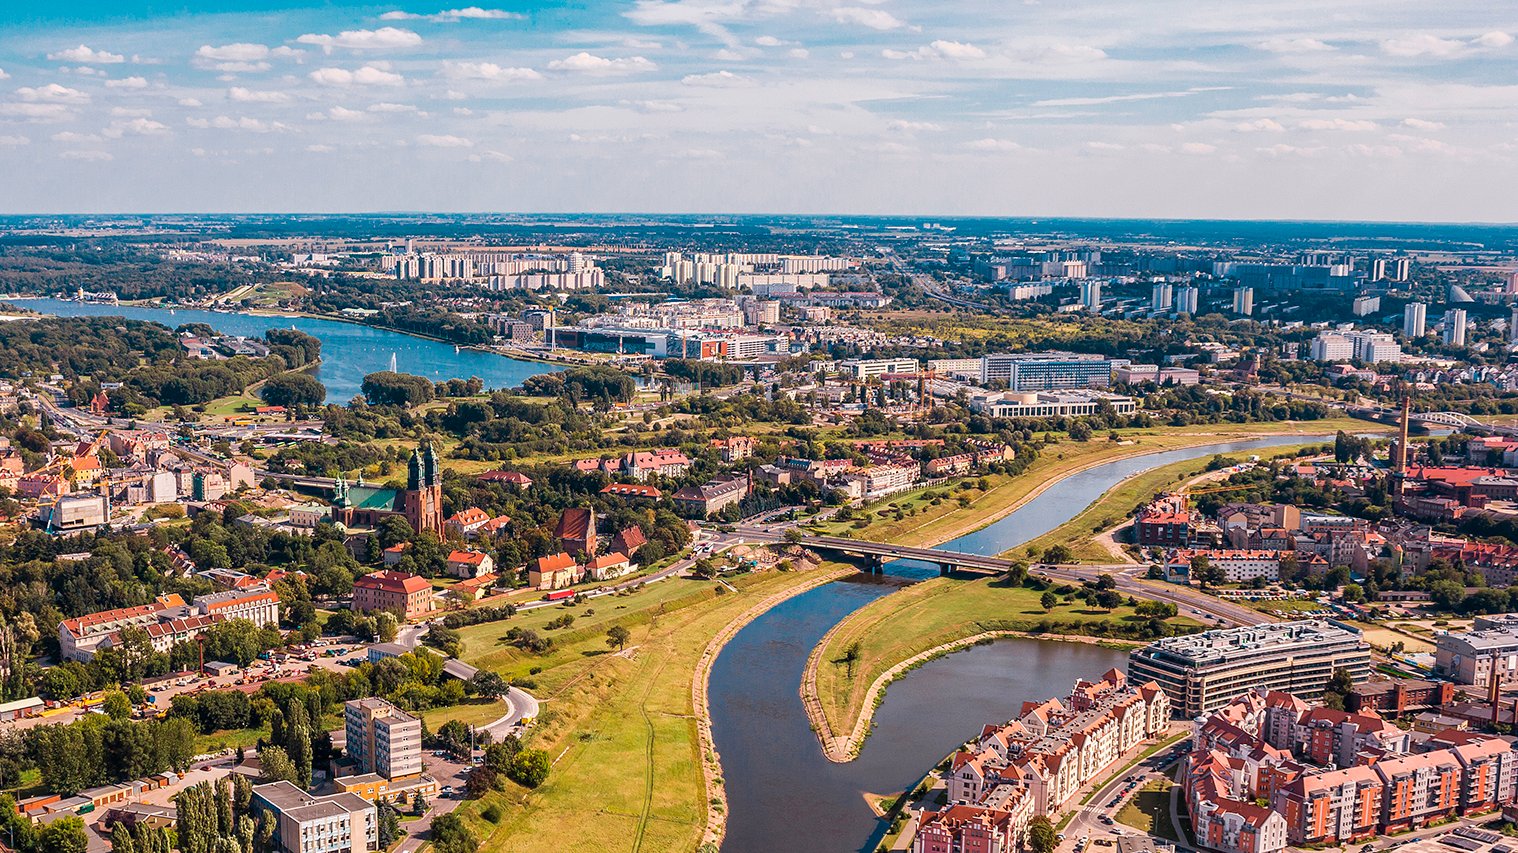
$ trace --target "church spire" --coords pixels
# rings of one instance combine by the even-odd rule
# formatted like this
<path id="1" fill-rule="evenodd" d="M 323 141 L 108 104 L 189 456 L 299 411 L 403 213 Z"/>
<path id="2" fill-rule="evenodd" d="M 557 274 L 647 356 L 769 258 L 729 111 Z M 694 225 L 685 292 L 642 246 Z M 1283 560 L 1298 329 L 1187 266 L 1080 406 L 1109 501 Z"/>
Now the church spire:
<path id="1" fill-rule="evenodd" d="M 413 452 L 408 465 L 408 476 L 407 489 L 410 491 L 416 491 L 421 489 L 423 484 L 423 466 L 420 448 L 416 448 Z"/>
<path id="2" fill-rule="evenodd" d="M 335 481 L 334 490 L 334 498 L 333 503 L 335 507 L 343 508 L 347 506 L 349 502 L 348 487 L 347 483 L 343 475 L 340 472 Z"/>
<path id="3" fill-rule="evenodd" d="M 439 484 L 439 464 L 434 445 L 429 442 L 427 446 L 424 462 L 425 484 L 430 486 Z"/>

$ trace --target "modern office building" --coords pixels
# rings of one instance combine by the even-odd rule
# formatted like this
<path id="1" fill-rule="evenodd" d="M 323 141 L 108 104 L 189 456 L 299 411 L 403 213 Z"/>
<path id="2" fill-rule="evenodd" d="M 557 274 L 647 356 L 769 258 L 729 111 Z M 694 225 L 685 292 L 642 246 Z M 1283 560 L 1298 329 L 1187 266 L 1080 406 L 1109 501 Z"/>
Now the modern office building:
<path id="1" fill-rule="evenodd" d="M 1445 312 L 1442 335 L 1444 343 L 1453 346 L 1462 346 L 1466 345 L 1467 321 L 1467 315 L 1465 309 L 1451 309 Z"/>
<path id="2" fill-rule="evenodd" d="M 921 370 L 921 364 L 917 359 L 905 358 L 888 358 L 886 359 L 849 359 L 838 362 L 838 371 L 857 379 L 866 379 L 887 374 L 897 374 L 916 373 Z"/>
<path id="3" fill-rule="evenodd" d="M 1305 699 L 1319 698 L 1335 670 L 1346 668 L 1357 682 L 1370 675 L 1370 649 L 1359 631 L 1329 620 L 1304 620 L 1292 622 L 1209 631 L 1198 634 L 1161 639 L 1130 654 L 1129 677 L 1138 682 L 1153 680 L 1165 690 L 1178 714 L 1190 718 L 1207 714 L 1227 704 L 1232 698 L 1258 688 L 1287 692 Z"/>
<path id="4" fill-rule="evenodd" d="M 377 774 L 389 779 L 417 776 L 422 772 L 422 724 L 420 720 L 404 712 L 386 700 L 371 697 L 346 702 L 344 709 L 346 739 L 344 748 L 348 758 L 360 772 Z"/>
<path id="5" fill-rule="evenodd" d="M 1010 391 L 1040 391 L 1094 387 L 1108 387 L 1111 383 L 1113 370 L 1119 363 L 1099 356 L 1053 352 L 1039 353 L 994 354 L 985 356 L 982 362 L 980 381 L 984 383 L 995 381 L 1005 382 Z"/>
<path id="6" fill-rule="evenodd" d="M 252 789 L 254 810 L 272 812 L 275 818 L 274 840 L 280 853 L 368 853 L 379 849 L 377 810 L 374 805 L 355 794 L 346 792 L 316 797 L 285 780 L 256 786 Z"/>
<path id="7" fill-rule="evenodd" d="M 1404 336 L 1410 338 L 1422 337 L 1426 332 L 1426 304 L 1413 302 L 1406 305 L 1404 309 L 1403 332 Z"/>
<path id="8" fill-rule="evenodd" d="M 1489 686 L 1494 676 L 1505 684 L 1518 683 L 1518 614 L 1502 614 L 1493 616 L 1477 616 L 1470 631 L 1443 633 L 1436 638 L 1434 673 L 1455 682 L 1485 688 Z"/>

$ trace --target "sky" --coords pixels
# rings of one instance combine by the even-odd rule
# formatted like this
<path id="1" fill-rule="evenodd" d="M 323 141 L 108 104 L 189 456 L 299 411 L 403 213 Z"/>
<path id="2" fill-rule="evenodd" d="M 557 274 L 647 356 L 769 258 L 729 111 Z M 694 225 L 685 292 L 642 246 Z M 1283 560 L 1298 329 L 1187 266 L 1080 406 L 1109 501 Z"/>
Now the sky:
<path id="1" fill-rule="evenodd" d="M 0 20 L 0 213 L 456 211 L 802 213 L 1518 222 L 1518 3 L 1457 0 L 1249 0 L 586 0 L 470 6 L 255 0 L 187 3 L 144 0 L 6 0 Z"/>

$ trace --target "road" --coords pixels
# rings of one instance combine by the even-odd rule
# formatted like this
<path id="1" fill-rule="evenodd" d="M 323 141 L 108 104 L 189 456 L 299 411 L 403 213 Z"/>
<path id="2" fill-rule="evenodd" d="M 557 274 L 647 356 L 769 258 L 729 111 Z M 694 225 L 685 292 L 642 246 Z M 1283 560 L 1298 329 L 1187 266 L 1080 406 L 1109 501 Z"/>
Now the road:
<path id="1" fill-rule="evenodd" d="M 1108 824 L 1103 821 L 1104 817 L 1114 819 L 1125 803 L 1145 784 L 1153 780 L 1165 778 L 1166 771 L 1173 766 L 1172 758 L 1179 755 L 1178 747 L 1170 747 L 1147 758 L 1131 769 L 1103 784 L 1087 804 L 1078 807 L 1063 832 L 1065 838 L 1057 849 L 1063 853 L 1073 850 L 1076 843 L 1083 837 L 1094 839 L 1141 834 L 1135 829 L 1118 823 Z"/>

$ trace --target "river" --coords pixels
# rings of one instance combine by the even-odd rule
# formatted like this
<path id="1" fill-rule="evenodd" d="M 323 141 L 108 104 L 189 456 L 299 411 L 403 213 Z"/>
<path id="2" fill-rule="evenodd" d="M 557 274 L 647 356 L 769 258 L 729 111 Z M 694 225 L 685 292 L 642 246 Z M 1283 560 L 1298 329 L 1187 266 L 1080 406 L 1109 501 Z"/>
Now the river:
<path id="1" fill-rule="evenodd" d="M 318 338 L 322 341 L 322 363 L 313 374 L 327 387 L 327 401 L 342 404 L 360 394 L 363 376 L 388 369 L 393 355 L 398 371 L 420 375 L 437 382 L 455 378 L 479 377 L 487 388 L 516 387 L 529 377 L 561 368 L 482 351 L 458 348 L 448 344 L 389 330 L 341 321 L 305 317 L 216 312 L 192 309 L 176 309 L 83 303 L 47 298 L 26 298 L 9 300 L 20 307 L 55 316 L 117 316 L 160 323 L 172 328 L 189 323 L 202 323 L 224 334 L 250 337 L 262 335 L 271 328 L 294 328 Z"/>
<path id="2" fill-rule="evenodd" d="M 874 728 L 855 761 L 838 765 L 825 759 L 800 702 L 799 683 L 809 653 L 831 627 L 854 610 L 900 587 L 900 578 L 920 579 L 937 574 L 937 568 L 897 561 L 885 567 L 897 579 L 873 580 L 863 576 L 821 586 L 782 603 L 743 628 L 721 651 L 711 673 L 710 692 L 715 744 L 720 754 L 729 807 L 725 853 L 873 851 L 886 830 L 867 805 L 864 793 L 889 794 L 905 789 L 984 724 L 1009 720 L 1023 701 L 1063 694 L 1077 677 L 1094 677 L 1114 666 L 1125 669 L 1126 654 L 1092 645 L 1020 639 L 1001 640 L 931 661 L 892 684 L 876 713 Z M 1280 436 L 1169 451 L 1111 462 L 1065 478 L 1001 520 L 942 546 L 985 556 L 1008 551 L 1063 524 L 1122 479 L 1152 468 L 1219 453 L 1327 440 L 1324 436 Z"/>

